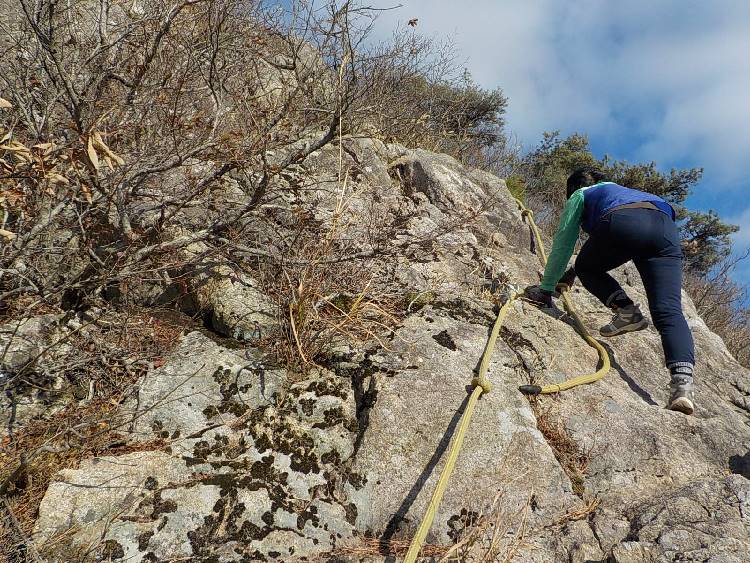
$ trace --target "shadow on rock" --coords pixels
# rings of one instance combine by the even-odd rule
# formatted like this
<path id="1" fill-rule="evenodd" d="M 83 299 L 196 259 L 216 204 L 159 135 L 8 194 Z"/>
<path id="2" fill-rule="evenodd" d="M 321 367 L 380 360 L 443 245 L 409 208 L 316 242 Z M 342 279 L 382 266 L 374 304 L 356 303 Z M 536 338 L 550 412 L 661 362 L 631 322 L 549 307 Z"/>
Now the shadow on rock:
<path id="1" fill-rule="evenodd" d="M 610 346 L 600 340 L 597 341 L 607 350 L 612 367 L 616 370 L 619 375 L 627 384 L 632 391 L 640 397 L 643 401 L 652 406 L 658 406 L 658 403 L 654 401 L 650 394 L 644 389 L 630 376 L 627 373 L 617 361 L 616 361 L 614 353 Z"/>
<path id="2" fill-rule="evenodd" d="M 467 386 L 467 394 L 460 406 L 452 418 L 444 434 L 435 451 L 417 480 L 396 512 L 390 520 L 381 538 L 381 553 L 387 556 L 388 546 L 390 541 L 399 530 L 400 526 L 405 522 L 405 516 L 409 511 L 420 492 L 426 484 L 438 462 L 449 446 L 452 437 L 467 405 L 472 390 L 471 386 Z M 390 557 L 387 561 L 391 561 Z"/>
<path id="3" fill-rule="evenodd" d="M 734 455 L 729 458 L 729 467 L 731 472 L 742 476 L 750 480 L 750 450 L 747 453 L 741 456 L 739 455 Z"/>

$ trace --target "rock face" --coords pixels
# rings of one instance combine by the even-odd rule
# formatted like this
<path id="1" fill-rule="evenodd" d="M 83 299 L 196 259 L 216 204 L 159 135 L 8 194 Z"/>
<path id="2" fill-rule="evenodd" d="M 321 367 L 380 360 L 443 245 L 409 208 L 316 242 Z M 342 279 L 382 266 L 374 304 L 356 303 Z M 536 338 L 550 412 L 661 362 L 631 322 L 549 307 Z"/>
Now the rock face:
<path id="1" fill-rule="evenodd" d="M 125 409 L 134 415 L 130 438 L 143 451 L 86 461 L 79 469 L 59 473 L 43 501 L 34 536 L 38 549 L 52 560 L 70 559 L 243 561 L 344 560 L 365 534 L 389 540 L 411 538 L 435 486 L 496 311 L 495 296 L 507 288 L 537 282 L 541 268 L 519 210 L 500 179 L 465 168 L 449 157 L 363 139 L 345 140 L 344 162 L 353 172 L 351 210 L 361 214 L 373 209 L 394 219 L 387 237 L 395 255 L 383 260 L 381 275 L 393 278 L 407 296 L 403 321 L 394 332 L 359 348 L 341 347 L 327 367 L 311 369 L 300 382 L 267 362 L 258 350 L 228 350 L 198 333 L 189 333 L 164 366 L 150 371 Z M 686 296 L 683 304 L 697 344 L 697 412 L 692 418 L 665 409 L 668 379 L 657 332 L 652 328 L 606 341 L 614 367 L 604 381 L 531 402 L 516 390 L 519 383 L 558 381 L 595 370 L 597 357 L 563 316 L 515 300 L 493 355 L 489 375 L 494 390 L 480 400 L 455 471 L 427 540 L 435 545 L 455 543 L 485 517 L 498 516 L 494 557 L 525 561 L 682 561 L 745 562 L 750 552 L 750 374 L 733 359 L 719 338 L 709 331 Z M 298 173 L 311 179 L 307 203 L 321 218 L 331 211 L 339 153 L 336 147 L 313 153 Z M 608 321 L 608 311 L 583 290 L 575 287 L 572 298 L 591 331 Z M 633 267 L 626 266 L 615 273 L 633 298 L 645 305 L 645 294 Z M 492 529 L 488 526 L 475 543 L 473 556 L 490 553 Z M 358 244 L 364 251 L 374 242 L 363 234 Z"/>
<path id="2" fill-rule="evenodd" d="M 411 530 L 424 513 L 442 467 L 449 438 L 457 423 L 467 396 L 465 375 L 472 370 L 467 361 L 481 357 L 487 334 L 487 325 L 492 323 L 492 309 L 476 302 L 457 300 L 445 303 L 438 301 L 408 319 L 395 335 L 392 349 L 371 358 L 378 371 L 373 377 L 377 400 L 369 414 L 369 424 L 352 470 L 361 478 L 347 488 L 348 495 L 358 507 L 357 528 L 377 533 L 386 530 L 388 536 Z M 465 476 L 453 482 L 441 505 L 432 531 L 434 541 L 449 542 L 463 511 L 471 507 L 476 511 L 501 490 L 507 507 L 519 513 L 533 494 L 536 514 L 552 519 L 577 501 L 570 482 L 555 460 L 553 453 L 536 427 L 536 420 L 527 401 L 516 389 L 515 354 L 505 342 L 500 342 L 490 368 L 495 389 L 481 400 L 455 474 Z M 525 483 L 520 487 L 505 487 L 519 477 Z M 434 429 L 443 429 L 444 438 Z"/>
<path id="3" fill-rule="evenodd" d="M 195 297 L 198 311 L 208 315 L 211 327 L 219 333 L 232 338 L 252 342 L 259 339 L 276 326 L 276 309 L 271 301 L 259 289 L 255 280 L 246 275 L 236 273 L 227 269 L 219 269 L 219 271 L 201 281 L 195 291 Z"/>
<path id="4" fill-rule="evenodd" d="M 328 372 L 313 373 L 310 379 L 296 383 L 281 393 L 285 372 L 267 367 L 258 357 L 244 357 L 219 346 L 196 331 L 186 336 L 168 364 L 146 376 L 133 405 L 134 435 L 145 443 L 158 439 L 168 444 L 163 451 L 148 451 L 91 460 L 77 470 L 63 472 L 49 489 L 40 511 L 35 537 L 42 544 L 68 528 L 71 522 L 88 524 L 74 535 L 63 553 L 68 557 L 91 548 L 94 537 L 111 557 L 158 561 L 188 557 L 228 560 L 288 557 L 331 550 L 338 541 L 353 534 L 346 507 L 328 489 L 335 484 L 335 466 L 352 454 L 357 421 L 351 387 Z"/>
<path id="5" fill-rule="evenodd" d="M 0 326 L 0 387 L 3 392 L 0 398 L 0 437 L 11 434 L 31 419 L 55 408 L 60 408 L 65 391 L 65 385 L 61 378 L 49 375 L 55 371 L 49 368 L 68 350 L 63 338 L 70 332 L 69 327 L 61 326 L 59 315 L 46 314 L 26 318 L 5 324 Z M 55 354 L 43 355 L 42 351 L 54 348 Z"/>

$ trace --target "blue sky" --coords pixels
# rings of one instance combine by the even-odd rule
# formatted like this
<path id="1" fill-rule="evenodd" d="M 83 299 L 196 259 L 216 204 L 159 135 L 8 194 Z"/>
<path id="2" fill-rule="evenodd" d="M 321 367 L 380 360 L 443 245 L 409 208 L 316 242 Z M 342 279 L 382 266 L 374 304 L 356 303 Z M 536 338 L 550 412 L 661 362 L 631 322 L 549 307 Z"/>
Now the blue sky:
<path id="1" fill-rule="evenodd" d="M 403 0 L 399 2 L 376 1 L 367 3 L 379 7 L 401 6 L 382 13 L 374 28 L 377 36 L 384 38 L 411 18 L 418 18 L 417 32 L 430 36 L 451 38 L 459 51 L 458 58 L 482 87 L 501 87 L 510 100 L 507 116 L 508 127 L 527 148 L 539 142 L 543 131 L 560 130 L 564 135 L 576 131 L 588 134 L 594 153 L 632 161 L 655 161 L 663 171 L 675 167 L 705 167 L 704 177 L 687 203 L 694 209 L 715 209 L 725 219 L 745 228 L 735 237 L 738 250 L 750 244 L 750 0 L 628 0 L 579 0 L 570 3 L 557 0 L 475 0 L 464 2 L 441 0 Z M 746 263 L 736 279 L 750 285 L 750 263 Z"/>

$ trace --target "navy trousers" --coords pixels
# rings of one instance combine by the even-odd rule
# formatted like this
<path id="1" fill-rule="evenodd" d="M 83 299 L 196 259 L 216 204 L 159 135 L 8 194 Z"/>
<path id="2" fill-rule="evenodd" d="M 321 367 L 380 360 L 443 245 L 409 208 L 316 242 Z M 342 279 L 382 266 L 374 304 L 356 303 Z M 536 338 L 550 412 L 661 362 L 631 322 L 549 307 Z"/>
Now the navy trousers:
<path id="1" fill-rule="evenodd" d="M 602 218 L 583 246 L 575 263 L 575 271 L 583 286 L 607 306 L 612 296 L 623 290 L 614 278 L 606 272 L 632 260 L 639 272 L 646 290 L 652 320 L 661 337 L 667 367 L 676 362 L 695 363 L 693 338 L 682 311 L 681 298 L 682 272 L 682 254 L 677 227 L 670 217 L 657 210 L 635 208 L 618 210 Z"/>

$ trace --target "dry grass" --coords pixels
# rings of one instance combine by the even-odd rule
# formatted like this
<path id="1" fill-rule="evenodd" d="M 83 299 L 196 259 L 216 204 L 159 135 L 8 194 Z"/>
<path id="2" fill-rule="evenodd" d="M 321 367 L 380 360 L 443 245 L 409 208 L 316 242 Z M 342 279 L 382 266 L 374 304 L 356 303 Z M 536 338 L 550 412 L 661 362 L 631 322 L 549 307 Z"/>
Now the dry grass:
<path id="1" fill-rule="evenodd" d="M 347 342 L 356 346 L 368 340 L 374 340 L 386 347 L 382 336 L 390 332 L 400 319 L 400 301 L 385 296 L 382 292 L 371 265 L 360 263 L 341 264 L 331 268 L 324 257 L 336 251 L 323 247 L 307 265 L 300 269 L 289 268 L 284 271 L 284 277 L 279 279 L 284 287 L 279 287 L 276 293 L 283 301 L 284 319 L 284 339 L 278 342 L 282 346 L 281 355 L 287 366 L 315 364 L 322 361 L 333 346 Z"/>
<path id="2" fill-rule="evenodd" d="M 597 510 L 601 503 L 601 499 L 595 496 L 594 497 L 584 498 L 582 505 L 567 512 L 549 526 L 557 526 L 565 524 L 569 522 L 586 519 Z"/>
<path id="3" fill-rule="evenodd" d="M 504 493 L 499 491 L 490 506 L 483 512 L 467 517 L 462 534 L 453 545 L 444 545 L 426 544 L 422 546 L 418 556 L 445 563 L 452 562 L 510 562 L 517 556 L 521 548 L 525 546 L 525 539 L 527 532 L 527 522 L 531 496 L 520 510 L 510 513 L 502 504 Z M 363 538 L 356 544 L 340 548 L 333 555 L 353 557 L 404 556 L 409 548 L 411 540 L 391 540 L 385 541 L 375 538 Z"/>
<path id="4" fill-rule="evenodd" d="M 588 449 L 583 449 L 570 433 L 560 417 L 555 400 L 543 402 L 539 396 L 527 396 L 528 401 L 537 422 L 537 427 L 551 448 L 559 464 L 570 480 L 575 494 L 583 499 L 585 492 L 585 475 L 588 468 L 593 446 Z M 525 371 L 531 385 L 540 384 L 535 374 L 539 370 L 530 368 L 524 363 Z"/>
<path id="5" fill-rule="evenodd" d="M 548 406 L 544 408 L 537 397 L 529 397 L 530 404 L 537 421 L 537 427 L 551 447 L 556 458 L 573 485 L 573 490 L 578 496 L 583 497 L 585 490 L 585 474 L 588 468 L 591 452 L 583 450 L 570 434 L 562 421 L 554 412 L 554 406 Z"/>
<path id="6" fill-rule="evenodd" d="M 33 420 L 17 431 L 4 437 L 0 445 L 0 560 L 15 561 L 36 560 L 28 541 L 38 514 L 38 507 L 51 481 L 60 470 L 77 468 L 82 459 L 106 455 L 121 455 L 135 451 L 159 449 L 165 445 L 161 440 L 130 444 L 127 440 L 129 420 L 120 413 L 120 406 L 145 371 L 145 361 L 158 364 L 176 343 L 182 328 L 178 322 L 158 319 L 146 313 L 118 314 L 104 316 L 86 337 L 72 340 L 75 364 L 79 366 L 82 356 L 89 359 L 86 370 L 65 374 L 72 384 L 89 388 L 94 396 L 78 402 L 72 402 L 50 416 Z M 143 360 L 134 368 L 123 360 L 127 357 Z M 117 351 L 111 356 L 107 355 L 113 350 Z"/>
<path id="7" fill-rule="evenodd" d="M 337 556 L 358 557 L 375 557 L 389 556 L 404 557 L 408 550 L 410 545 L 410 540 L 390 540 L 386 541 L 375 538 L 361 538 L 358 543 L 350 546 L 340 548 L 333 553 Z M 450 546 L 425 544 L 420 552 L 420 557 L 427 557 L 434 558 L 443 557 L 450 548 Z"/>
<path id="8" fill-rule="evenodd" d="M 530 495 L 523 507 L 518 511 L 511 513 L 502 505 L 504 492 L 500 490 L 494 498 L 492 504 L 484 513 L 480 513 L 466 530 L 460 540 L 448 550 L 440 561 L 445 562 L 461 561 L 492 562 L 511 562 L 525 545 L 525 539 L 527 532 L 527 522 L 532 496 Z"/>
<path id="9" fill-rule="evenodd" d="M 363 238 L 376 248 L 379 244 L 376 239 L 386 238 L 392 226 L 386 223 L 391 219 L 375 211 L 363 216 L 362 211 L 350 208 L 354 189 L 349 182 L 349 170 L 345 169 L 340 155 L 336 192 L 331 195 L 330 208 L 325 210 L 325 218 L 315 217 L 310 210 L 294 209 L 279 212 L 288 223 L 291 234 L 287 238 L 291 241 L 283 251 L 281 260 L 267 260 L 259 265 L 258 271 L 264 291 L 275 301 L 281 314 L 281 334 L 273 335 L 265 344 L 274 351 L 279 361 L 294 371 L 325 362 L 327 354 L 336 346 L 347 343 L 357 346 L 366 341 L 377 341 L 381 346 L 387 347 L 382 337 L 390 333 L 403 314 L 403 297 L 380 276 L 380 264 L 373 249 L 364 252 L 360 246 Z M 343 141 L 339 138 L 339 152 L 343 155 Z"/>

